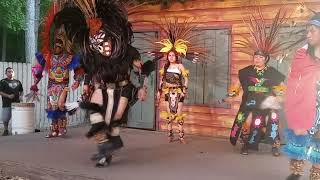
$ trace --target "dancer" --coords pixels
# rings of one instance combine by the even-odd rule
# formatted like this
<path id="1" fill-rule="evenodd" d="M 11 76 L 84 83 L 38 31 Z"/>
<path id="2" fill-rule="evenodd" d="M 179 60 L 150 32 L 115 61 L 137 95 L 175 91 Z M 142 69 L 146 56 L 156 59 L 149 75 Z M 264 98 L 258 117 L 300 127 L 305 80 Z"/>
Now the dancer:
<path id="1" fill-rule="evenodd" d="M 169 142 L 172 142 L 174 139 L 172 125 L 175 121 L 178 123 L 178 127 L 179 139 L 181 143 L 185 144 L 186 142 L 184 138 L 184 131 L 183 127 L 184 121 L 186 115 L 182 114 L 183 102 L 187 92 L 189 71 L 185 69 L 181 62 L 178 61 L 179 56 L 177 52 L 171 51 L 167 54 L 166 61 L 167 61 L 163 68 L 160 71 L 160 81 L 159 90 L 157 95 L 158 99 L 160 96 L 160 92 L 164 94 L 165 98 L 167 111 L 161 113 L 161 117 L 167 119 L 167 127 Z"/>
<path id="2" fill-rule="evenodd" d="M 199 57 L 205 58 L 205 50 L 198 45 L 196 38 L 198 34 L 193 33 L 196 26 L 192 25 L 190 19 L 185 19 L 183 23 L 179 23 L 177 18 L 173 20 L 167 19 L 161 29 L 164 29 L 166 37 L 163 39 L 155 43 L 156 47 L 161 50 L 155 51 L 153 53 L 164 56 L 166 61 L 164 66 L 160 69 L 160 78 L 159 89 L 157 93 L 157 101 L 159 102 L 162 93 L 165 97 L 166 111 L 160 113 L 160 117 L 166 120 L 167 122 L 168 139 L 170 143 L 174 140 L 173 129 L 173 123 L 177 123 L 178 127 L 179 141 L 186 145 L 186 141 L 184 137 L 185 132 L 183 127 L 186 114 L 182 114 L 183 103 L 186 96 L 187 95 L 189 71 L 182 65 L 182 58 L 195 62 L 199 60 Z"/>
<path id="3" fill-rule="evenodd" d="M 130 71 L 135 67 L 140 73 L 141 77 L 146 77 L 153 69 L 153 62 L 143 64 L 139 52 L 131 44 L 133 34 L 131 24 L 128 20 L 127 12 L 124 5 L 120 1 L 114 0 L 75 0 L 73 5 L 66 6 L 61 12 L 60 16 L 64 17 L 71 23 L 67 31 L 73 34 L 79 45 L 83 56 L 83 65 L 89 78 L 87 82 L 91 82 L 94 88 L 89 101 L 80 103 L 80 107 L 89 110 L 90 116 L 91 128 L 86 135 L 88 138 L 95 137 L 98 147 L 98 153 L 93 156 L 92 160 L 96 161 L 96 167 L 102 167 L 110 164 L 113 152 L 123 147 L 123 142 L 120 136 L 120 128 L 121 124 L 126 123 L 129 108 L 128 104 L 134 104 L 138 99 L 143 100 L 146 98 L 146 90 L 145 81 L 141 78 L 140 87 L 135 87 L 130 80 Z"/>
<path id="4" fill-rule="evenodd" d="M 307 40 L 308 44 L 297 50 L 297 51 L 291 65 L 291 72 L 289 72 L 287 90 L 285 101 L 285 112 L 288 123 L 288 128 L 285 135 L 287 139 L 287 143 L 283 150 L 286 155 L 290 158 L 290 165 L 291 175 L 287 177 L 287 180 L 298 180 L 303 174 L 305 161 L 308 161 L 312 163 L 309 176 L 310 180 L 316 180 L 320 179 L 320 162 L 319 125 L 320 121 L 319 116 L 320 104 L 320 78 L 320 65 L 319 61 L 320 55 L 320 14 L 316 13 L 308 22 L 307 31 Z"/>
<path id="5" fill-rule="evenodd" d="M 47 96 L 47 116 L 51 121 L 49 132 L 46 136 L 48 138 L 65 135 L 67 132 L 67 121 L 65 105 L 66 100 L 69 89 L 69 77 L 70 71 L 74 70 L 74 82 L 72 85 L 72 90 L 75 90 L 79 85 L 84 72 L 82 68 L 80 68 L 80 56 L 74 55 L 73 46 L 73 40 L 67 36 L 65 29 L 65 25 L 61 19 L 56 14 L 58 10 L 58 4 L 53 3 L 45 19 L 44 29 L 41 35 L 43 46 L 41 51 L 36 54 L 37 63 L 32 68 L 32 72 L 34 80 L 34 83 L 31 88 L 32 93 L 27 95 L 27 100 L 38 98 L 34 95 L 37 95 L 39 90 L 37 86 L 43 76 L 43 70 L 47 71 L 48 75 Z M 51 42 L 54 47 L 49 47 Z M 53 35 L 49 32 L 53 29 Z M 51 37 L 53 41 L 50 41 Z"/>
<path id="6" fill-rule="evenodd" d="M 286 21 L 286 11 L 281 7 L 273 19 L 271 28 L 269 32 L 267 32 L 265 21 L 258 6 L 245 22 L 248 26 L 249 31 L 251 35 L 251 39 L 245 38 L 236 43 L 241 46 L 239 51 L 253 56 L 253 64 L 239 70 L 239 82 L 230 88 L 229 93 L 230 96 L 237 96 L 242 87 L 243 92 L 241 104 L 230 133 L 230 141 L 232 145 L 236 145 L 239 135 L 243 143 L 241 150 L 241 154 L 248 155 L 248 149 L 258 150 L 258 146 L 263 137 L 266 141 L 266 142 L 272 145 L 272 152 L 273 156 L 279 156 L 280 141 L 279 132 L 279 119 L 278 110 L 280 107 L 279 103 L 282 101 L 281 95 L 282 96 L 285 88 L 283 84 L 285 76 L 274 68 L 267 65 L 267 64 L 271 57 L 275 57 L 281 53 L 288 46 L 283 46 L 285 43 L 278 41 L 279 30 Z"/>

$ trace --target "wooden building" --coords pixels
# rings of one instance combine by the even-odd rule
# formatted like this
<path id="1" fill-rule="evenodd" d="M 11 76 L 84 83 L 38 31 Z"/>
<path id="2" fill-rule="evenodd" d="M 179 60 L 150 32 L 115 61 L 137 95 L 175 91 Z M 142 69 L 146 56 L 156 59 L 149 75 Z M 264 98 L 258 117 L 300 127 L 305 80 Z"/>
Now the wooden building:
<path id="1" fill-rule="evenodd" d="M 251 64 L 252 57 L 235 51 L 237 50 L 234 42 L 241 38 L 238 34 L 248 35 L 248 31 L 242 20 L 248 12 L 248 8 L 252 7 L 254 2 L 249 0 L 191 0 L 183 4 L 175 3 L 168 9 L 160 9 L 160 6 L 144 6 L 145 13 L 131 17 L 132 20 L 145 21 L 159 21 L 160 18 L 167 17 L 194 17 L 199 30 L 204 41 L 203 42 L 210 55 L 211 59 L 208 59 L 208 63 L 203 65 L 184 62 L 184 64 L 190 71 L 189 94 L 184 106 L 183 111 L 188 114 L 187 120 L 185 122 L 185 129 L 186 133 L 223 137 L 229 136 L 229 132 L 240 103 L 240 97 L 236 98 L 234 102 L 229 105 L 225 104 L 218 104 L 217 101 L 225 96 L 227 92 L 228 86 L 236 81 L 238 77 L 238 70 L 246 66 Z M 166 129 L 166 122 L 158 117 L 159 112 L 165 109 L 163 102 L 159 107 L 155 107 L 154 100 L 158 82 L 157 79 L 158 75 L 155 73 L 150 76 L 150 87 L 155 87 L 148 90 L 149 98 L 147 102 L 143 104 L 136 104 L 130 114 L 129 126 L 133 127 L 158 130 L 162 130 Z M 279 8 L 284 5 L 291 16 L 287 26 L 283 32 L 283 39 L 289 30 L 304 28 L 303 23 L 313 14 L 301 5 L 299 0 L 259 0 L 263 14 L 266 20 L 273 18 Z M 160 31 L 156 26 L 149 24 L 142 23 L 134 25 L 135 35 L 135 43 L 138 48 L 146 45 L 142 38 L 146 34 L 149 36 L 162 36 Z M 288 58 L 281 63 L 273 62 L 271 64 L 287 75 L 290 62 Z M 320 2 L 316 0 L 305 0 L 305 5 L 314 10 L 320 10 Z"/>

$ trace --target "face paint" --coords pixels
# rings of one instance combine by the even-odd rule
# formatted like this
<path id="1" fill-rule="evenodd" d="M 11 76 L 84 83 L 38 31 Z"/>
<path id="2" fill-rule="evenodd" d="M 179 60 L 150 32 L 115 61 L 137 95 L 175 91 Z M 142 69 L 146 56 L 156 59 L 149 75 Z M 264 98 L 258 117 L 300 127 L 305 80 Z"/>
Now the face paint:
<path id="1" fill-rule="evenodd" d="M 103 55 L 103 56 L 107 56 L 107 57 L 111 56 L 112 47 L 111 45 L 111 41 L 109 40 L 106 41 L 106 34 L 103 30 L 99 30 L 97 34 L 94 35 L 89 37 L 90 41 L 90 47 L 91 49 L 96 51 Z"/>

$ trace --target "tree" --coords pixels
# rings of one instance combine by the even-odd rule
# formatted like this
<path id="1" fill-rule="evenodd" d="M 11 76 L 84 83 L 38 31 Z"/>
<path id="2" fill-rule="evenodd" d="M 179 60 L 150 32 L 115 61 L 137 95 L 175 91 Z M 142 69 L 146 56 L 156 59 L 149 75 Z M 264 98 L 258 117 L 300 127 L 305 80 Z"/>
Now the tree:
<path id="1" fill-rule="evenodd" d="M 1 0 L 0 3 L 0 19 L 2 31 L 2 48 L 1 52 L 2 56 L 1 59 L 4 60 L 6 59 L 6 51 L 7 43 L 6 45 L 7 39 L 7 30 L 15 31 L 15 32 L 23 30 L 24 26 L 25 18 L 24 10 L 25 2 L 24 0 Z"/>
<path id="2" fill-rule="evenodd" d="M 8 47 L 16 46 L 20 48 L 24 48 L 25 43 L 21 43 L 21 41 L 14 42 L 8 41 L 10 39 L 21 38 L 22 32 L 24 31 L 28 32 L 28 29 L 26 27 L 27 21 L 33 21 L 34 27 L 34 39 L 35 49 L 37 48 L 37 44 L 38 40 L 37 40 L 39 24 L 41 24 L 43 17 L 49 6 L 51 0 L 35 0 L 35 11 L 34 16 L 27 19 L 26 17 L 27 7 L 26 5 L 31 5 L 25 0 L 0 0 L 0 27 L 2 34 L 0 34 L 2 40 L 1 45 L 2 43 L 2 60 L 6 60 L 6 52 L 9 58 L 13 56 L 15 57 L 19 56 L 20 57 L 24 57 L 24 53 L 19 49 L 19 55 L 13 54 L 11 50 L 9 51 Z M 33 60 L 33 55 L 31 54 L 32 57 L 27 58 L 29 59 L 32 58 Z M 26 43 L 29 41 L 25 37 Z M 29 48 L 25 48 L 26 52 Z"/>
<path id="3" fill-rule="evenodd" d="M 25 26 L 25 0 L 1 0 L 0 3 L 0 19 L 2 23 L 1 24 L 8 28 L 10 30 L 16 31 L 23 30 Z"/>

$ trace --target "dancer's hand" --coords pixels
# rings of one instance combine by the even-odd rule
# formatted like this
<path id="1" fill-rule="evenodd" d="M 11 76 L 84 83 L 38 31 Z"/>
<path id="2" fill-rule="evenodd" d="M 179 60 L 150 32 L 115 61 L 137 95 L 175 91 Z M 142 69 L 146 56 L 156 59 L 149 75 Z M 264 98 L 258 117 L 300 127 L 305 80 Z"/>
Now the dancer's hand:
<path id="1" fill-rule="evenodd" d="M 161 95 L 159 91 L 158 91 L 156 96 L 156 100 L 155 105 L 158 106 L 159 106 L 160 100 Z"/>
<path id="2" fill-rule="evenodd" d="M 192 60 L 193 63 L 195 63 L 199 61 L 199 53 L 195 52 L 194 51 L 194 56 Z"/>
<path id="3" fill-rule="evenodd" d="M 85 84 L 84 86 L 83 84 L 83 93 L 85 94 L 89 94 L 89 85 Z"/>
<path id="4" fill-rule="evenodd" d="M 7 96 L 9 99 L 12 99 L 16 96 L 14 94 L 10 94 Z"/>
<path id="5" fill-rule="evenodd" d="M 184 94 L 183 92 L 182 95 L 185 99 L 186 98 L 188 97 L 188 90 L 184 90 Z"/>
<path id="6" fill-rule="evenodd" d="M 37 84 L 33 84 L 30 88 L 30 90 L 34 92 L 38 92 L 39 90 L 37 86 Z"/>
<path id="7" fill-rule="evenodd" d="M 133 64 L 137 69 L 141 70 L 143 63 L 141 60 L 135 60 L 134 62 L 133 60 Z"/>
<path id="8" fill-rule="evenodd" d="M 65 109 L 69 112 L 76 111 L 79 107 L 79 103 L 77 102 L 73 102 L 69 103 L 65 103 Z"/>
<path id="9" fill-rule="evenodd" d="M 142 101 L 146 100 L 147 96 L 147 88 L 145 87 L 143 87 L 139 89 L 138 92 L 138 98 L 141 102 Z"/>
<path id="10" fill-rule="evenodd" d="M 233 100 L 233 98 L 231 97 L 227 97 L 223 99 L 224 103 L 231 104 Z"/>
<path id="11" fill-rule="evenodd" d="M 73 91 L 77 89 L 79 87 L 80 83 L 79 81 L 74 81 L 74 82 L 71 87 L 71 88 Z"/>

